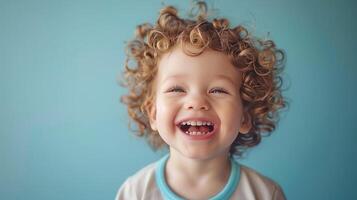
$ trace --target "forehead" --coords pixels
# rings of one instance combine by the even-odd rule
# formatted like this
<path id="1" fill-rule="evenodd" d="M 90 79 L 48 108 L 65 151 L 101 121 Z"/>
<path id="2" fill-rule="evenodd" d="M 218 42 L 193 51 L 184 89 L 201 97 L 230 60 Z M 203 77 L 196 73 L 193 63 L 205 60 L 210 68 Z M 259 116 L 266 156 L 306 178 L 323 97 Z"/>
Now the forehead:
<path id="1" fill-rule="evenodd" d="M 201 54 L 197 56 L 193 56 L 187 55 L 180 47 L 176 47 L 169 52 L 162 55 L 158 63 L 158 76 L 159 80 L 163 81 L 167 79 L 187 78 L 204 79 L 209 80 L 213 78 L 218 79 L 230 81 L 235 84 L 239 84 L 241 74 L 235 66 L 231 62 L 228 56 L 224 53 L 208 49 Z"/>

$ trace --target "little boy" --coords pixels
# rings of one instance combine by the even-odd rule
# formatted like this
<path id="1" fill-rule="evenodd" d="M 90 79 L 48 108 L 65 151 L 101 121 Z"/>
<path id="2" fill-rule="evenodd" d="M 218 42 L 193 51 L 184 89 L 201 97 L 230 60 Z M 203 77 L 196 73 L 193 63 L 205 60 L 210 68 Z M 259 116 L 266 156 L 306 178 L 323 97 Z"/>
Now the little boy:
<path id="1" fill-rule="evenodd" d="M 211 22 L 207 20 L 205 3 L 198 2 L 200 12 L 196 20 L 182 19 L 177 14 L 177 10 L 170 5 L 162 10 L 155 26 L 144 24 L 137 27 L 137 38 L 128 45 L 128 58 L 125 68 L 125 86 L 129 88 L 130 94 L 123 96 L 122 101 L 127 104 L 130 117 L 137 123 L 139 136 L 145 136 L 154 150 L 165 146 L 169 147 L 169 154 L 158 161 L 147 166 L 126 180 L 117 193 L 116 200 L 129 199 L 242 199 L 246 200 L 285 199 L 282 189 L 272 180 L 237 162 L 233 156 L 241 156 L 244 150 L 260 143 L 262 133 L 274 131 L 278 118 L 278 112 L 286 103 L 281 94 L 280 65 L 284 55 L 281 50 L 276 49 L 272 41 L 254 40 L 242 25 L 230 29 L 228 19 L 215 19 Z M 136 61 L 136 66 L 129 66 L 130 60 Z"/>

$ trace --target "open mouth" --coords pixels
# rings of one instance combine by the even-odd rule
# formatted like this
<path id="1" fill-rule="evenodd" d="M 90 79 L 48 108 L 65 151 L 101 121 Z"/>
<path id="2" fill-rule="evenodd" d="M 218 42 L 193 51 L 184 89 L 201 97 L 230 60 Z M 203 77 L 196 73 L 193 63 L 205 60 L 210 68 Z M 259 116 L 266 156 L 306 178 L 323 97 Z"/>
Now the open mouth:
<path id="1" fill-rule="evenodd" d="M 184 122 L 178 125 L 178 126 L 182 132 L 188 135 L 193 136 L 197 136 L 206 135 L 213 132 L 214 128 L 214 124 L 210 122 Z"/>

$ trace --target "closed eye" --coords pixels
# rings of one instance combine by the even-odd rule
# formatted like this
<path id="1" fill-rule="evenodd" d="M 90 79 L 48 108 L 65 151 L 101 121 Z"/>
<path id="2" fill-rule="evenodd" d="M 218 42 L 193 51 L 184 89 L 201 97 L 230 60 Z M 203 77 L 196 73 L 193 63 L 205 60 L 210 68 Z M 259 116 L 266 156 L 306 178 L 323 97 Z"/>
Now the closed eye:
<path id="1" fill-rule="evenodd" d="M 228 93 L 225 89 L 221 88 L 214 88 L 209 91 L 212 93 L 223 93 L 228 94 Z"/>
<path id="2" fill-rule="evenodd" d="M 167 90 L 167 92 L 184 92 L 184 90 L 179 86 L 175 86 Z"/>
<path id="3" fill-rule="evenodd" d="M 174 92 L 176 93 L 181 92 L 185 92 L 183 88 L 179 86 L 175 86 L 167 90 L 167 92 Z M 225 89 L 221 88 L 214 88 L 209 91 L 211 93 L 220 93 L 229 94 Z"/>

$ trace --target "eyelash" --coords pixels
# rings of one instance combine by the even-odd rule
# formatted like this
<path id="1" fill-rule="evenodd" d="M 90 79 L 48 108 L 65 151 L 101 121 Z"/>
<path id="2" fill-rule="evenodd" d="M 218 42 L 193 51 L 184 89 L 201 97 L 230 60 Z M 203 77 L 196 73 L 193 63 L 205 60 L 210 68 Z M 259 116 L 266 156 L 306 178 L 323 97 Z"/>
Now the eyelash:
<path id="1" fill-rule="evenodd" d="M 177 92 L 177 90 L 181 90 L 183 92 L 184 90 L 179 86 L 175 86 L 171 88 L 166 92 Z M 215 91 L 219 91 L 219 93 L 224 93 L 228 94 L 228 92 L 224 89 L 219 87 L 217 88 L 212 89 Z M 214 91 L 213 93 L 215 93 Z"/>

